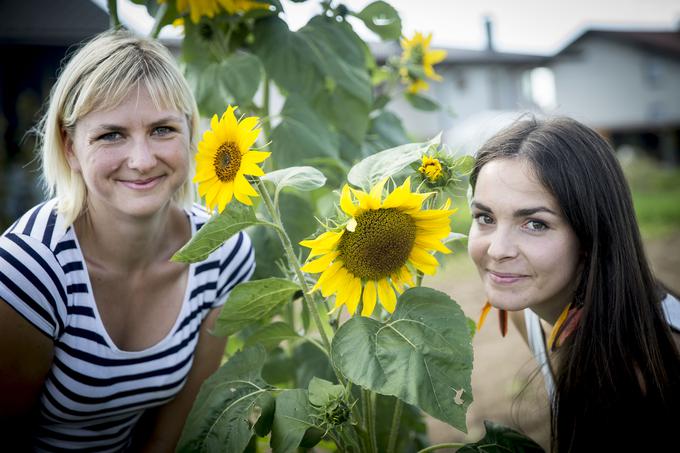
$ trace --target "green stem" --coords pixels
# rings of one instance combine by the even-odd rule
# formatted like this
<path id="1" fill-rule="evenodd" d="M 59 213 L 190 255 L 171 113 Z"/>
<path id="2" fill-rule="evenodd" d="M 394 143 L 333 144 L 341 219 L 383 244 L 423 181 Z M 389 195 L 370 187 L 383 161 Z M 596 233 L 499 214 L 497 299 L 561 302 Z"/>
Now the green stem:
<path id="1" fill-rule="evenodd" d="M 377 453 L 378 449 L 377 450 L 376 430 L 374 408 L 374 400 L 372 397 L 372 393 L 368 390 L 362 389 L 362 399 L 364 400 L 365 418 L 367 430 L 369 438 L 369 451 L 372 453 Z"/>
<path id="2" fill-rule="evenodd" d="M 117 0 L 108 0 L 108 8 L 110 19 L 110 27 L 116 29 L 121 28 L 121 24 L 118 16 L 117 9 Z"/>
<path id="3" fill-rule="evenodd" d="M 154 38 L 154 39 L 158 37 L 160 33 L 162 26 L 161 24 L 166 13 L 168 9 L 168 5 L 166 1 L 165 3 L 161 3 L 157 11 L 154 19 L 154 23 L 150 33 L 150 37 Z"/>
<path id="4" fill-rule="evenodd" d="M 461 443 L 443 443 L 439 444 L 436 444 L 420 450 L 416 453 L 425 453 L 445 448 L 459 448 L 464 446 L 467 444 Z"/>
<path id="5" fill-rule="evenodd" d="M 323 344 L 329 355 L 330 355 L 331 346 L 330 341 L 324 329 L 315 304 L 311 297 L 303 272 L 301 271 L 299 262 L 294 252 L 292 244 L 282 224 L 281 220 L 265 186 L 263 181 L 257 178 L 257 187 L 260 194 L 274 223 L 279 226 L 276 230 L 285 252 L 288 260 L 296 275 L 303 293 L 304 300 L 311 314 L 316 327 L 320 334 Z M 344 379 L 336 372 L 341 383 L 345 384 Z"/>
<path id="6" fill-rule="evenodd" d="M 402 401 L 398 398 L 396 398 L 395 404 L 393 412 L 393 416 L 392 421 L 388 443 L 387 452 L 390 453 L 396 452 L 395 448 L 397 443 L 398 436 L 400 423 L 403 410 L 403 405 Z"/>

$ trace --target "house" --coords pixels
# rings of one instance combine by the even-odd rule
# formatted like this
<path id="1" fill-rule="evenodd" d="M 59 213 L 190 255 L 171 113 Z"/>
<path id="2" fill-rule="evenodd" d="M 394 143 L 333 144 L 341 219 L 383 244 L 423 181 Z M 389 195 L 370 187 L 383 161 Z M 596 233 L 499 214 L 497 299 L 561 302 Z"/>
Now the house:
<path id="1" fill-rule="evenodd" d="M 592 29 L 584 31 L 548 60 L 546 65 L 554 75 L 556 107 L 555 113 L 571 116 L 595 128 L 610 139 L 615 147 L 630 145 L 670 164 L 680 164 L 680 29 L 675 31 L 631 31 Z"/>

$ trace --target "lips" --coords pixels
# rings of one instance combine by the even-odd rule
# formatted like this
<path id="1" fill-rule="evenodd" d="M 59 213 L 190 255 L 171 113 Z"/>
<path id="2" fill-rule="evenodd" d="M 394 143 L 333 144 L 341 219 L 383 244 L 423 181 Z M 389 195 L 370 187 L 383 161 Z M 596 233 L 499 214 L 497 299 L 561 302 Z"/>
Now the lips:
<path id="1" fill-rule="evenodd" d="M 527 275 L 514 273 L 497 272 L 495 271 L 487 270 L 489 277 L 492 282 L 499 284 L 512 284 L 521 281 L 529 277 Z"/>
<path id="2" fill-rule="evenodd" d="M 164 177 L 162 174 L 161 176 L 151 177 L 151 178 L 128 180 L 119 180 L 120 183 L 129 188 L 136 190 L 144 190 L 152 188 L 156 186 Z"/>

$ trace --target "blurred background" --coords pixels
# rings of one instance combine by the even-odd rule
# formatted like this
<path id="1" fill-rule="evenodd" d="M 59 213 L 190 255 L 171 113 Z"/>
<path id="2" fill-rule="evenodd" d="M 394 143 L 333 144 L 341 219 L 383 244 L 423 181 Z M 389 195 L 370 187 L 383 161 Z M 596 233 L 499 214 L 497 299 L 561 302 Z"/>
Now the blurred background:
<path id="1" fill-rule="evenodd" d="M 433 33 L 432 48 L 447 50 L 447 58 L 435 68 L 444 80 L 432 84 L 428 95 L 444 107 L 438 112 L 419 112 L 403 101 L 393 101 L 389 108 L 400 116 L 413 141 L 429 138 L 442 131 L 443 143 L 470 155 L 491 135 L 527 111 L 536 115 L 568 115 L 596 129 L 612 143 L 629 179 L 648 255 L 658 279 L 680 293 L 680 3 L 675 0 L 515 1 L 391 0 L 402 19 L 405 36 L 417 31 Z M 4 230 L 20 215 L 43 198 L 38 179 L 39 164 L 34 153 L 35 137 L 31 134 L 64 58 L 74 46 L 109 27 L 106 0 L 0 0 L 0 207 L 0 232 Z M 432 443 L 481 437 L 484 418 L 518 427 L 545 446 L 548 436 L 547 398 L 527 348 L 513 329 L 505 339 L 500 337 L 492 314 L 483 331 L 475 337 L 475 365 L 473 383 L 475 401 L 469 410 L 467 436 L 436 420 L 430 420 Z M 462 245 L 439 274 L 424 283 L 447 292 L 462 305 L 468 316 L 477 320 L 483 297 L 478 277 Z M 144 9 L 125 0 L 118 0 L 119 15 L 125 26 L 146 35 L 153 22 Z M 290 28 L 297 29 L 321 9 L 317 0 L 302 2 L 282 1 Z M 379 61 L 401 53 L 399 44 L 369 43 Z M 464 199 L 460 199 L 455 231 L 466 233 L 471 219 Z M 179 30 L 167 27 L 160 36 L 169 48 L 178 53 L 181 37 Z M 360 23 L 352 23 L 358 34 L 368 40 L 375 39 Z M 343 3 L 357 11 L 371 1 L 349 0 Z"/>

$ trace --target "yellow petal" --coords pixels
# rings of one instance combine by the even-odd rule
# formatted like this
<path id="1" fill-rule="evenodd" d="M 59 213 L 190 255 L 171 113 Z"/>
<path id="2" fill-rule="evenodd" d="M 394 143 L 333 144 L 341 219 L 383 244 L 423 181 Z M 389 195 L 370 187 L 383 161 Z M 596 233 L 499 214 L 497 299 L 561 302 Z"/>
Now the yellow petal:
<path id="1" fill-rule="evenodd" d="M 564 323 L 567 318 L 571 304 L 570 302 L 563 310 L 554 325 L 549 336 L 547 344 L 548 350 L 552 350 L 553 345 L 560 329 Z"/>
<path id="2" fill-rule="evenodd" d="M 356 311 L 361 295 L 361 279 L 354 277 L 350 282 L 348 289 L 348 294 L 345 303 L 348 309 L 349 315 L 354 315 Z"/>
<path id="3" fill-rule="evenodd" d="M 378 295 L 381 304 L 389 313 L 393 313 L 396 306 L 396 296 L 390 286 L 389 282 L 385 279 L 382 279 L 377 282 Z"/>
<path id="4" fill-rule="evenodd" d="M 370 280 L 366 282 L 363 291 L 363 298 L 362 296 L 363 305 L 361 315 L 366 317 L 371 316 L 374 310 L 376 303 L 376 291 L 377 289 L 374 281 Z"/>
<path id="5" fill-rule="evenodd" d="M 335 252 L 331 252 L 313 261 L 307 263 L 301 267 L 301 270 L 308 273 L 318 273 L 324 271 L 331 263 L 340 253 L 336 251 Z"/>
<path id="6" fill-rule="evenodd" d="M 477 331 L 480 331 L 489 312 L 492 307 L 488 300 L 486 302 L 481 312 L 480 317 L 477 324 Z"/>
<path id="7" fill-rule="evenodd" d="M 378 209 L 381 205 L 383 188 L 388 180 L 387 176 L 374 185 L 371 189 L 369 194 L 370 200 L 370 204 L 369 209 Z"/>
<path id="8" fill-rule="evenodd" d="M 258 196 L 257 192 L 246 179 L 244 175 L 239 171 L 236 176 L 234 180 L 235 192 L 254 197 Z"/>
<path id="9" fill-rule="evenodd" d="M 415 246 L 420 248 L 425 249 L 435 250 L 445 254 L 450 254 L 451 250 L 446 247 L 440 240 L 424 237 L 418 237 L 417 235 L 415 242 Z"/>
<path id="10" fill-rule="evenodd" d="M 310 292 L 313 292 L 320 288 L 324 287 L 326 282 L 334 277 L 343 264 L 340 260 L 334 262 L 323 272 Z"/>
<path id="11" fill-rule="evenodd" d="M 256 151 L 249 151 L 241 158 L 247 160 L 250 162 L 255 163 L 259 163 L 263 162 L 266 158 L 270 156 L 271 154 L 270 152 Z"/>
<path id="12" fill-rule="evenodd" d="M 350 192 L 350 187 L 346 183 L 343 187 L 340 199 L 340 205 L 342 210 L 347 214 L 352 217 L 354 217 L 356 212 L 356 207 L 353 203 Z"/>

